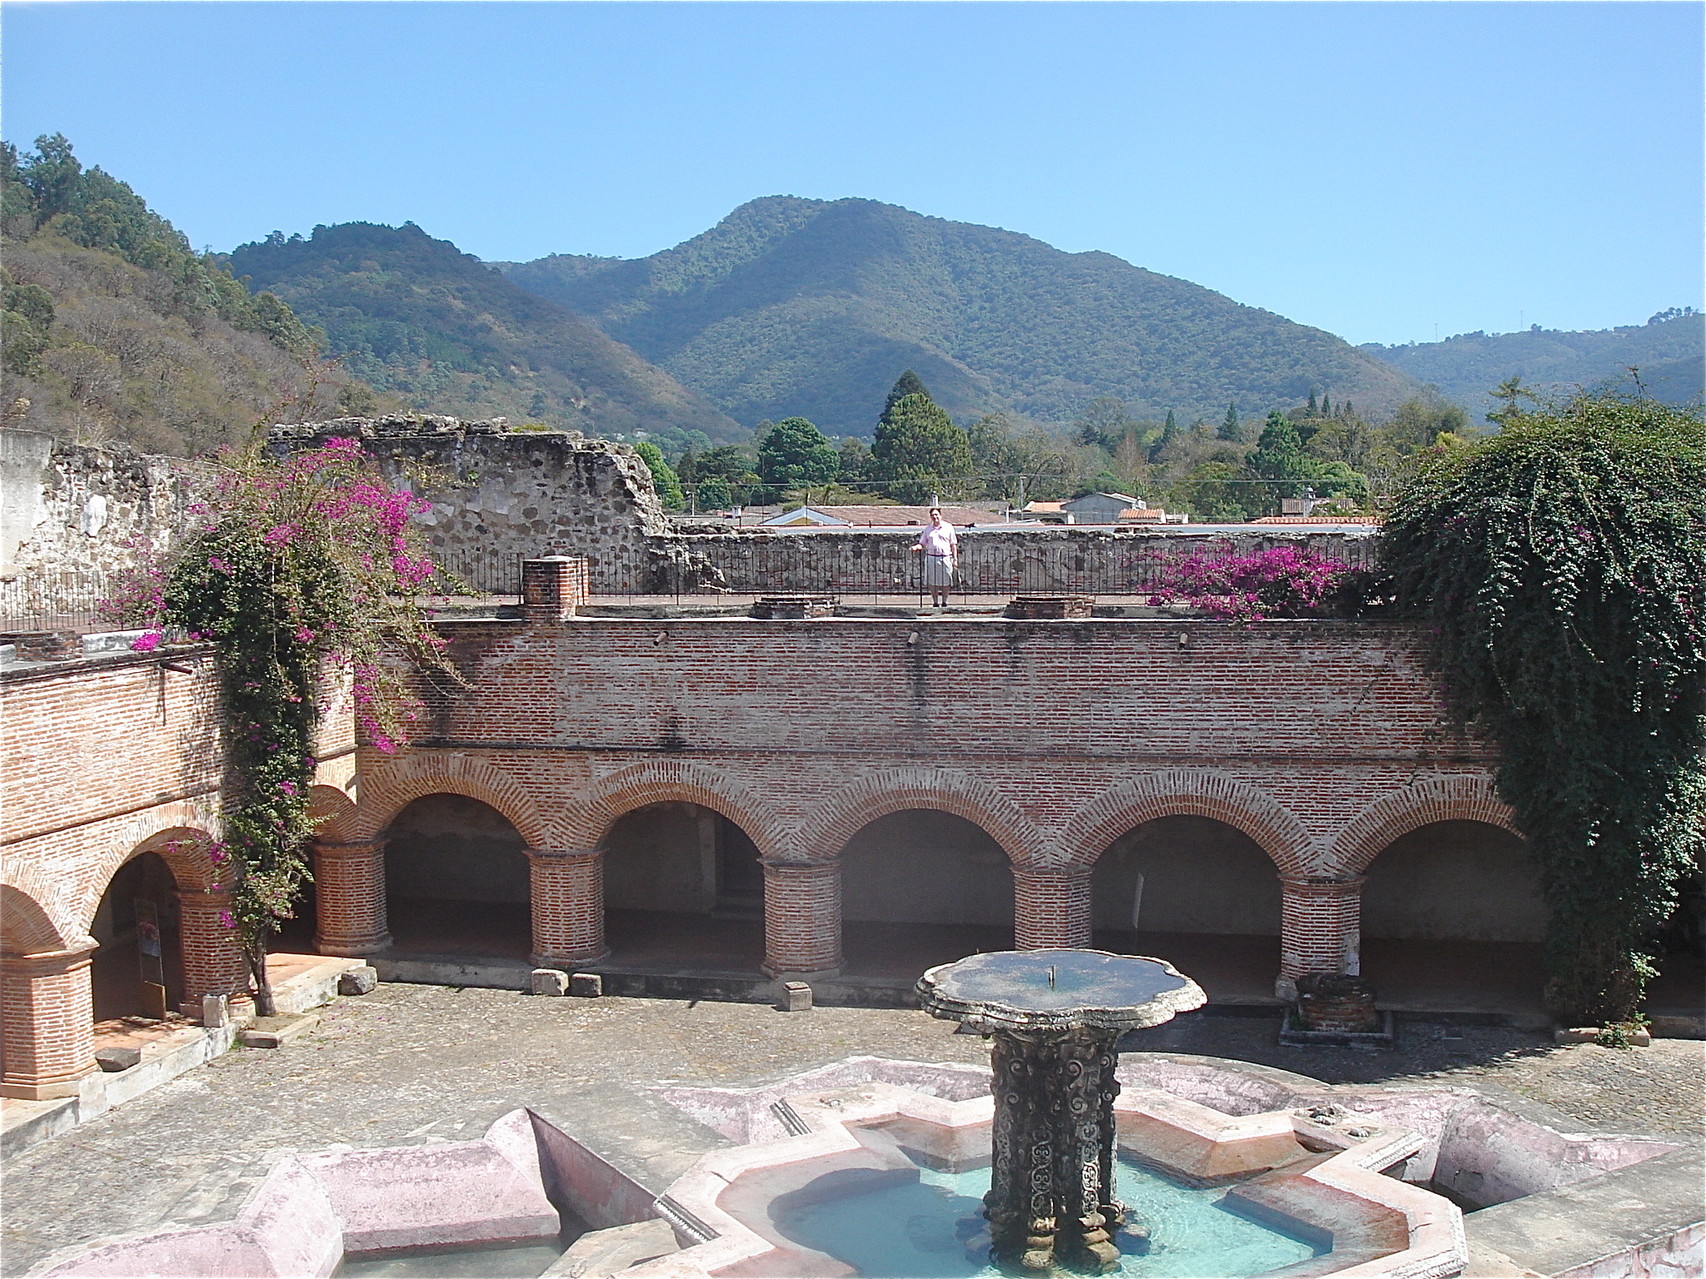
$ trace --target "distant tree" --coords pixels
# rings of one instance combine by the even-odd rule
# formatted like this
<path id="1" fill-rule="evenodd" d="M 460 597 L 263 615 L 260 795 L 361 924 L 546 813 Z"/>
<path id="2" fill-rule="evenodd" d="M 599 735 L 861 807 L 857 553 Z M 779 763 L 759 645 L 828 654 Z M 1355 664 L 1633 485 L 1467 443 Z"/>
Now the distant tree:
<path id="1" fill-rule="evenodd" d="M 1200 521 L 1218 523 L 1240 523 L 1267 513 L 1270 504 L 1265 485 L 1249 483 L 1250 471 L 1237 463 L 1221 459 L 1203 462 L 1180 482 L 1172 486 L 1166 498 L 1168 508 L 1182 508 Z"/>
<path id="2" fill-rule="evenodd" d="M 840 458 L 835 448 L 812 422 L 802 417 L 787 417 L 776 423 L 759 441 L 757 451 L 757 473 L 768 485 L 780 490 L 792 490 L 811 485 L 825 484 L 836 478 L 840 467 Z"/>
<path id="3" fill-rule="evenodd" d="M 1270 412 L 1256 448 L 1248 459 L 1249 468 L 1257 477 L 1273 482 L 1267 485 L 1270 506 L 1277 504 L 1274 499 L 1300 496 L 1314 469 L 1305 453 L 1296 426 L 1282 412 Z"/>
<path id="4" fill-rule="evenodd" d="M 1216 434 L 1218 439 L 1229 442 L 1240 443 L 1245 443 L 1243 431 L 1236 405 L 1232 404 L 1228 408 L 1227 412 Z"/>
<path id="5" fill-rule="evenodd" d="M 1313 418 L 1322 415 L 1317 402 L 1315 391 L 1311 388 L 1308 397 L 1307 405 L 1305 410 L 1306 416 Z"/>
<path id="6" fill-rule="evenodd" d="M 1123 400 L 1115 397 L 1098 397 L 1090 401 L 1073 425 L 1076 439 L 1081 444 L 1111 451 L 1133 423 Z"/>
<path id="7" fill-rule="evenodd" d="M 1152 463 L 1161 461 L 1164 455 L 1170 454 L 1182 435 L 1177 423 L 1175 412 L 1169 408 L 1161 434 L 1150 450 L 1148 460 Z"/>
<path id="8" fill-rule="evenodd" d="M 1434 394 L 1410 397 L 1398 406 L 1387 428 L 1391 443 L 1410 451 L 1432 447 L 1438 436 L 1443 433 L 1461 434 L 1467 425 L 1467 416 L 1463 409 Z"/>
<path id="9" fill-rule="evenodd" d="M 649 441 L 642 441 L 635 446 L 637 452 L 650 470 L 655 490 L 665 509 L 671 511 L 685 510 L 685 501 L 678 475 L 669 465 L 657 445 Z"/>
<path id="10" fill-rule="evenodd" d="M 870 450 L 863 441 L 855 437 L 843 439 L 838 450 L 838 476 L 841 484 L 854 487 L 872 478 L 872 458 Z"/>
<path id="11" fill-rule="evenodd" d="M 723 445 L 703 453 L 683 455 L 678 469 L 679 479 L 699 510 L 713 510 L 751 502 L 755 494 L 762 491 L 762 481 L 753 469 L 753 459 L 747 450 L 737 445 Z"/>
<path id="12" fill-rule="evenodd" d="M 929 396 L 929 392 L 919 376 L 912 369 L 907 369 L 901 374 L 887 396 L 880 418 L 886 419 L 890 413 L 902 398 L 913 394 Z"/>
<path id="13" fill-rule="evenodd" d="M 878 479 L 888 482 L 887 494 L 905 502 L 922 502 L 972 471 L 971 449 L 966 433 L 952 423 L 949 417 L 927 394 L 906 394 L 887 409 L 876 431 L 871 454 Z"/>

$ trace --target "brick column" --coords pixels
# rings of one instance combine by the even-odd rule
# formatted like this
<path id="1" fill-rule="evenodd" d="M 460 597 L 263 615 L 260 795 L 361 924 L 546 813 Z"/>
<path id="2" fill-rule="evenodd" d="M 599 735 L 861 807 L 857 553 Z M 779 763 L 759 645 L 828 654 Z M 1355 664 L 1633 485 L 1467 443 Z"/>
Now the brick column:
<path id="1" fill-rule="evenodd" d="M 224 891 L 179 890 L 180 935 L 184 982 L 183 1001 L 179 1009 L 186 1015 L 199 1019 L 202 1011 L 202 997 L 209 994 L 247 998 L 249 974 L 233 928 L 227 925 L 222 917 L 230 908 L 230 895 Z"/>
<path id="2" fill-rule="evenodd" d="M 4 1046 L 4 1068 L 0 1080 L 0 1096 L 33 1100 L 76 1096 L 79 1080 L 95 1071 L 90 963 L 96 944 L 93 938 L 77 938 L 71 948 L 48 952 L 0 955 L 0 1040 Z"/>
<path id="3" fill-rule="evenodd" d="M 524 560 L 522 564 L 522 596 L 525 615 L 529 621 L 559 621 L 575 616 L 577 608 L 590 596 L 590 562 L 584 557 L 558 556 Z"/>
<path id="4" fill-rule="evenodd" d="M 1310 972 L 1360 973 L 1360 899 L 1363 877 L 1281 877 L 1281 967 L 1275 990 L 1282 998 L 1294 998 L 1296 978 Z"/>
<path id="5" fill-rule="evenodd" d="M 841 949 L 841 867 L 839 862 L 793 863 L 765 861 L 764 919 L 765 923 L 765 957 L 761 970 L 769 976 L 793 975 L 826 977 L 838 975 L 843 963 Z"/>
<path id="6" fill-rule="evenodd" d="M 609 954 L 604 935 L 603 849 L 570 851 L 526 849 L 530 867 L 530 891 L 532 930 L 532 963 L 539 967 L 558 967 L 598 960 Z"/>
<path id="7" fill-rule="evenodd" d="M 359 958 L 378 953 L 391 946 L 387 917 L 383 840 L 342 843 L 314 840 L 313 847 L 317 913 L 316 948 L 323 954 Z"/>
<path id="8" fill-rule="evenodd" d="M 1091 943 L 1091 866 L 1074 864 L 1065 866 L 1031 867 L 1017 866 L 1013 867 L 1014 889 L 1014 943 L 1017 950 L 1090 947 Z"/>

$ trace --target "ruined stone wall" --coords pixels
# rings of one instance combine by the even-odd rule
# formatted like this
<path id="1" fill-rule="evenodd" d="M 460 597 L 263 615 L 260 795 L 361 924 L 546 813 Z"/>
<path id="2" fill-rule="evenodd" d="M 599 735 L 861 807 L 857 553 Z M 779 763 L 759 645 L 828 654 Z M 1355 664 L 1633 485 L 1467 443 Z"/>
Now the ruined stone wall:
<path id="1" fill-rule="evenodd" d="M 165 550 L 187 522 L 201 472 L 191 462 L 139 453 L 124 445 L 82 446 L 34 432 L 0 430 L 0 618 L 17 619 L 50 614 L 92 612 L 122 570 L 132 567 L 147 549 Z"/>
<path id="2" fill-rule="evenodd" d="M 483 593 L 514 593 L 521 559 L 560 555 L 585 556 L 590 562 L 595 591 L 628 594 L 650 588 L 658 553 L 649 540 L 668 533 L 668 525 L 643 460 L 627 445 L 582 439 L 578 433 L 510 431 L 503 419 L 466 423 L 450 417 L 412 417 L 358 418 L 272 427 L 268 447 L 280 453 L 343 437 L 359 439 L 392 482 L 408 485 L 432 501 L 432 510 L 418 518 L 438 559 Z M 436 472 L 436 481 L 421 482 L 419 467 Z"/>
<path id="3" fill-rule="evenodd" d="M 959 529 L 959 586 L 972 593 L 1079 591 L 1108 595 L 1141 592 L 1153 583 L 1159 561 L 1198 550 L 1228 548 L 1242 554 L 1282 546 L 1302 546 L 1359 568 L 1373 565 L 1374 531 L 1332 532 L 1279 528 L 1259 533 L 1243 527 L 1211 532 L 1049 526 L 1032 529 Z M 910 551 L 919 531 L 830 530 L 794 531 L 749 529 L 716 533 L 691 532 L 679 536 L 672 562 L 687 566 L 686 590 L 708 582 L 736 592 L 806 591 L 906 593 L 919 589 L 920 557 Z"/>

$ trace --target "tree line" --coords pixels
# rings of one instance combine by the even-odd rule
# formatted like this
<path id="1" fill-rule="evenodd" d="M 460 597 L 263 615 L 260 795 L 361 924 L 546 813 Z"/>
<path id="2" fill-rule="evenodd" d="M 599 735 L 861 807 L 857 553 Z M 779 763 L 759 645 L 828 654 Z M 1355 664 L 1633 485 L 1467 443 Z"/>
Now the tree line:
<path id="1" fill-rule="evenodd" d="M 654 441 L 640 444 L 667 509 L 701 511 L 779 502 L 832 504 L 919 503 L 939 499 L 1024 505 L 1031 500 L 1062 500 L 1096 490 L 1123 493 L 1206 522 L 1238 522 L 1278 513 L 1285 498 L 1313 497 L 1347 514 L 1376 510 L 1421 452 L 1445 438 L 1468 438 L 1481 433 L 1461 409 L 1434 394 L 1407 399 L 1385 422 L 1370 421 L 1350 401 L 1311 391 L 1305 404 L 1247 419 L 1233 403 L 1220 421 L 1182 423 L 1172 410 L 1160 422 L 1133 417 L 1119 398 L 1094 398 L 1064 431 L 1012 420 L 1003 414 L 984 415 L 963 428 L 953 422 L 913 370 L 898 378 L 881 409 L 870 444 L 856 437 L 833 441 L 803 416 L 759 423 L 752 444 L 695 447 L 698 441 L 681 441 L 673 461 Z M 1515 378 L 1492 394 L 1506 401 L 1524 393 Z"/>

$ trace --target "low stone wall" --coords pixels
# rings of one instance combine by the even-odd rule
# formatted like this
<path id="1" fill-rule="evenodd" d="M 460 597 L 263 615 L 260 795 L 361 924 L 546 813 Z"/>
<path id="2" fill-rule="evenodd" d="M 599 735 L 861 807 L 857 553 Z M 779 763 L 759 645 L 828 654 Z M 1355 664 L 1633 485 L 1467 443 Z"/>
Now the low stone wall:
<path id="1" fill-rule="evenodd" d="M 1050 526 L 1031 529 L 960 529 L 959 586 L 972 593 L 1081 592 L 1099 595 L 1141 594 L 1153 586 L 1161 563 L 1199 550 L 1226 549 L 1245 554 L 1280 546 L 1301 546 L 1359 568 L 1373 565 L 1374 529 L 1352 533 L 1279 529 L 1258 533 L 1246 527 L 1200 532 Z M 834 530 L 794 531 L 748 529 L 718 533 L 687 533 L 659 545 L 660 589 L 692 590 L 719 587 L 733 591 L 813 591 L 905 593 L 919 588 L 919 556 L 912 551 L 918 531 Z"/>

